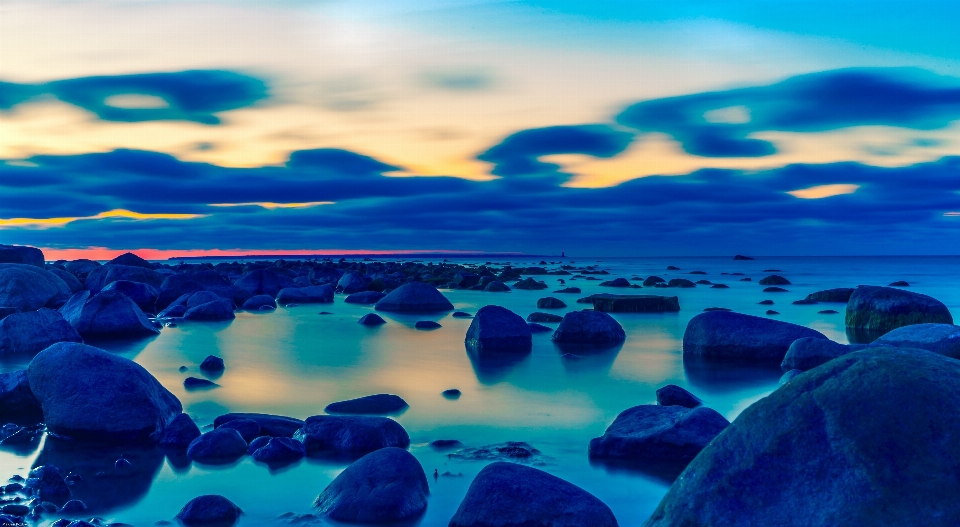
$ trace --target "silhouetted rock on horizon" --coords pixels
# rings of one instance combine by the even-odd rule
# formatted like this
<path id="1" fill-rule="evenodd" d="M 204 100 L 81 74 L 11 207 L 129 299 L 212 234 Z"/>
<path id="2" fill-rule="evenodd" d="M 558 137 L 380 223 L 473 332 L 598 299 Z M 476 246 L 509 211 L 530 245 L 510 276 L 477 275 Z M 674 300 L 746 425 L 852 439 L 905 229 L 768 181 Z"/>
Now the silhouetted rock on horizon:
<path id="1" fill-rule="evenodd" d="M 256 421 L 260 426 L 262 435 L 266 435 L 274 437 L 293 437 L 294 433 L 304 426 L 305 422 L 295 418 L 268 414 L 248 413 L 229 413 L 217 417 L 214 421 L 214 427 L 218 428 L 229 422 L 242 419 Z"/>
<path id="2" fill-rule="evenodd" d="M 391 447 L 406 448 L 411 443 L 408 434 L 400 424 L 386 417 L 362 416 L 340 416 L 320 415 L 307 418 L 302 428 L 295 432 L 293 438 L 304 443 L 308 455 L 362 455 L 382 448 Z"/>
<path id="3" fill-rule="evenodd" d="M 676 385 L 670 384 L 656 390 L 657 404 L 664 406 L 679 406 L 687 408 L 695 408 L 702 405 L 703 401 L 684 388 Z"/>
<path id="4" fill-rule="evenodd" d="M 0 306 L 13 307 L 23 311 L 33 311 L 43 307 L 58 307 L 72 295 L 71 291 L 68 285 L 53 273 L 31 265 L 11 263 L 0 263 Z"/>
<path id="5" fill-rule="evenodd" d="M 219 495 L 202 495 L 191 500 L 177 513 L 177 518 L 185 525 L 189 527 L 229 527 L 233 525 L 242 513 L 241 509 L 224 497 Z"/>
<path id="6" fill-rule="evenodd" d="M 63 317 L 84 339 L 101 338 L 142 337 L 159 334 L 159 330 L 147 317 L 134 301 L 119 291 L 108 290 L 92 295 L 90 291 L 82 291 L 72 296 L 60 310 Z"/>
<path id="7" fill-rule="evenodd" d="M 465 336 L 465 346 L 470 353 L 478 357 L 509 354 L 528 354 L 532 347 L 531 330 L 522 317 L 503 307 L 488 304 L 477 311 Z"/>
<path id="8" fill-rule="evenodd" d="M 12 314 L 0 320 L 0 356 L 13 355 L 28 355 L 38 353 L 56 342 L 83 342 L 82 337 L 62 316 L 59 312 L 46 308 L 42 308 L 36 311 Z"/>
<path id="9" fill-rule="evenodd" d="M 840 344 L 828 339 L 806 337 L 798 339 L 791 343 L 781 365 L 781 370 L 785 372 L 794 369 L 805 371 L 812 369 L 838 357 L 842 356 L 862 348 L 862 345 L 848 345 Z"/>
<path id="10" fill-rule="evenodd" d="M 8 245 L 0 244 L 0 263 L 8 263 L 28 265 L 39 268 L 44 268 L 45 262 L 43 253 L 40 249 L 30 246 Z"/>
<path id="11" fill-rule="evenodd" d="M 846 312 L 846 326 L 853 329 L 885 332 L 907 325 L 926 323 L 953 324 L 953 319 L 947 307 L 941 302 L 929 296 L 894 288 L 875 286 L 858 286 L 848 301 Z"/>
<path id="12" fill-rule="evenodd" d="M 417 313 L 451 311 L 455 308 L 434 286 L 421 282 L 407 282 L 389 293 L 374 306 L 377 311 L 398 312 L 410 312 Z"/>
<path id="13" fill-rule="evenodd" d="M 396 395 L 390 394 L 375 394 L 349 400 L 332 403 L 326 406 L 324 411 L 333 414 L 387 414 L 397 412 L 408 407 L 408 405 L 403 399 Z"/>
<path id="14" fill-rule="evenodd" d="M 844 303 L 848 302 L 855 289 L 853 288 L 835 288 L 820 291 L 807 295 L 806 299 L 821 302 L 840 302 Z"/>
<path id="15" fill-rule="evenodd" d="M 885 346 L 907 348 L 922 349 L 956 359 L 960 358 L 960 326 L 949 324 L 939 324 L 928 323 L 924 324 L 916 324 L 900 327 L 885 334 L 872 343 L 871 346 Z"/>
<path id="16" fill-rule="evenodd" d="M 567 312 L 552 338 L 554 342 L 565 344 L 596 345 L 602 346 L 622 343 L 625 339 L 625 332 L 618 322 L 609 315 L 598 311 L 588 310 Z"/>
<path id="17" fill-rule="evenodd" d="M 806 337 L 827 339 L 827 337 L 816 331 L 799 325 L 733 312 L 713 311 L 699 314 L 692 318 L 686 327 L 683 337 L 683 352 L 685 356 L 690 355 L 708 359 L 728 359 L 775 362 L 780 364 L 794 340 Z"/>

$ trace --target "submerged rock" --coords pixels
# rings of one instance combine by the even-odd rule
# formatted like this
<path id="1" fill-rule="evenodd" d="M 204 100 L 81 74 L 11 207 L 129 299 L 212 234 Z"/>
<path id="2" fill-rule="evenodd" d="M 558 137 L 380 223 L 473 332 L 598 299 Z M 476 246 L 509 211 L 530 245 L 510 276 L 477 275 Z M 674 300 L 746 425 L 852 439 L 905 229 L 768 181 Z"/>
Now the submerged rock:
<path id="1" fill-rule="evenodd" d="M 39 352 L 51 345 L 58 342 L 82 342 L 82 336 L 56 311 L 44 307 L 36 311 L 21 313 L 16 313 L 0 319 L 0 356 L 11 355 L 31 355 Z"/>
<path id="2" fill-rule="evenodd" d="M 929 296 L 894 288 L 874 286 L 860 286 L 852 294 L 847 304 L 846 317 L 846 326 L 853 329 L 877 331 L 888 331 L 907 325 L 927 323 L 952 324 L 953 319 L 947 307 L 941 302 Z"/>
<path id="3" fill-rule="evenodd" d="M 622 411 L 601 437 L 592 439 L 588 447 L 591 458 L 611 459 L 654 464 L 686 464 L 729 425 L 728 421 L 714 410 L 701 406 L 692 409 L 679 406 L 641 405 Z"/>
<path id="4" fill-rule="evenodd" d="M 304 443 L 308 455 L 360 455 L 388 447 L 406 448 L 410 442 L 408 434 L 399 423 L 384 417 L 362 416 L 335 416 L 321 415 L 308 418 L 302 428 L 295 432 L 294 438 Z"/>
<path id="5" fill-rule="evenodd" d="M 214 421 L 214 427 L 216 428 L 235 420 L 244 419 L 248 419 L 257 422 L 260 426 L 261 434 L 274 437 L 293 437 L 294 433 L 305 425 L 304 421 L 289 417 L 266 414 L 250 413 L 229 413 L 217 417 Z"/>
<path id="6" fill-rule="evenodd" d="M 695 408 L 702 405 L 703 401 L 685 389 L 676 385 L 670 384 L 656 390 L 657 403 L 662 406 L 679 406 L 687 408 Z"/>
<path id="7" fill-rule="evenodd" d="M 816 331 L 802 326 L 734 312 L 714 311 L 699 314 L 692 318 L 686 328 L 683 338 L 683 356 L 694 356 L 710 359 L 732 359 L 758 361 L 781 362 L 792 342 L 800 338 L 808 337 L 826 339 L 824 335 Z"/>
<path id="8" fill-rule="evenodd" d="M 589 310 L 567 312 L 551 340 L 558 343 L 596 345 L 613 345 L 621 343 L 625 340 L 625 332 L 618 322 L 606 313 Z"/>
<path id="9" fill-rule="evenodd" d="M 532 348 L 532 338 L 530 329 L 522 317 L 505 308 L 499 306 L 489 305 L 478 310 L 466 334 L 465 343 L 467 350 L 471 353 L 481 357 L 490 355 L 511 354 L 528 354 Z"/>
<path id="10" fill-rule="evenodd" d="M 495 462 L 483 468 L 473 481 L 458 509 L 449 523 L 449 527 L 522 527 L 526 526 L 573 527 L 618 527 L 617 521 L 610 509 L 597 498 L 580 488 L 555 476 L 534 468 L 507 462 Z"/>
<path id="11" fill-rule="evenodd" d="M 379 311 L 398 312 L 437 312 L 453 310 L 453 306 L 434 286 L 421 282 L 408 282 L 390 292 L 375 305 L 375 309 Z"/>
<path id="12" fill-rule="evenodd" d="M 838 357 L 845 355 L 862 347 L 840 344 L 828 339 L 806 337 L 798 339 L 791 343 L 781 365 L 781 370 L 785 372 L 794 369 L 805 371 L 812 369 Z"/>
<path id="13" fill-rule="evenodd" d="M 90 292 L 84 291 L 73 296 L 60 310 L 63 317 L 83 338 L 111 338 L 153 336 L 160 333 L 158 328 L 149 320 L 141 309 L 127 296 L 117 291 L 106 291 L 90 296 Z"/>
<path id="14" fill-rule="evenodd" d="M 233 525 L 242 513 L 241 509 L 224 497 L 219 495 L 204 495 L 193 499 L 186 504 L 177 515 L 177 519 L 189 527 L 228 527 Z"/>
<path id="15" fill-rule="evenodd" d="M 187 456 L 191 459 L 202 463 L 215 464 L 229 463 L 243 457 L 246 453 L 248 445 L 238 430 L 222 427 L 203 434 L 192 441 L 187 450 Z"/>
<path id="16" fill-rule="evenodd" d="M 375 394 L 354 399 L 328 404 L 324 410 L 328 413 L 351 414 L 387 414 L 397 412 L 408 407 L 408 405 L 403 399 L 396 395 L 390 394 Z"/>
<path id="17" fill-rule="evenodd" d="M 366 455 L 353 463 L 337 476 L 315 501 L 314 506 L 319 513 L 337 521 L 353 523 L 375 524 L 408 520 L 420 516 L 426 508 L 429 489 L 425 473 L 416 458 L 405 450 L 398 448 L 384 448 Z"/>

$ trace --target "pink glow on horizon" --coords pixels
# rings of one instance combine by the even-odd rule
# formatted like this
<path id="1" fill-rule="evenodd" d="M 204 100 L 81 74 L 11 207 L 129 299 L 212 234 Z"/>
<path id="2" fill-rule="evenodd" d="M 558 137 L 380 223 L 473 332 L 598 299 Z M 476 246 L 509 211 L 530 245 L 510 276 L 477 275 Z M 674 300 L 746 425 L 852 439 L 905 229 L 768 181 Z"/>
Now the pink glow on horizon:
<path id="1" fill-rule="evenodd" d="M 164 260 L 181 257 L 199 257 L 203 256 L 228 258 L 240 256 L 257 255 L 273 255 L 282 256 L 286 255 L 307 256 L 349 255 L 358 256 L 393 254 L 401 255 L 406 254 L 483 254 L 483 251 L 445 250 L 441 249 L 419 250 L 339 250 L 335 249 L 315 250 L 234 249 L 194 249 L 188 250 L 143 248 L 135 249 L 112 249 L 101 247 L 73 248 L 64 249 L 42 248 L 46 261 L 87 259 L 103 261 L 110 260 L 127 252 L 131 252 L 147 260 Z"/>

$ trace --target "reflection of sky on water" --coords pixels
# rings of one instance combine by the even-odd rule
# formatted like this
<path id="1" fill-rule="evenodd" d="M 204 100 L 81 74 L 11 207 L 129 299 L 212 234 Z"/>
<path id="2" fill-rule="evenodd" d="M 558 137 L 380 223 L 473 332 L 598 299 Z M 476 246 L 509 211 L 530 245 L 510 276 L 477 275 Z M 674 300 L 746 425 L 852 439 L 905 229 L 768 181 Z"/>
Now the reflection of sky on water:
<path id="1" fill-rule="evenodd" d="M 646 289 L 646 293 L 679 295 L 682 311 L 670 314 L 616 314 L 628 336 L 622 348 L 569 357 L 550 341 L 550 333 L 534 335 L 533 352 L 517 360 L 494 364 L 475 362 L 465 351 L 463 339 L 471 320 L 441 315 L 411 315 L 380 313 L 388 323 L 371 329 L 355 322 L 373 307 L 344 304 L 340 295 L 334 304 L 281 308 L 270 314 L 239 313 L 233 323 L 183 323 L 152 339 L 98 343 L 143 365 L 173 392 L 202 428 L 227 411 L 266 412 L 302 418 L 321 413 L 328 403 L 374 393 L 396 393 L 411 405 L 396 418 L 410 433 L 413 452 L 429 475 L 432 496 L 421 526 L 445 525 L 483 463 L 450 459 L 427 444 L 434 439 L 459 439 L 469 448 L 508 441 L 527 441 L 550 459 L 545 469 L 592 492 L 609 505 L 622 525 L 635 525 L 645 520 L 664 494 L 669 477 L 658 471 L 643 473 L 631 468 L 589 463 L 586 446 L 626 407 L 655 402 L 655 389 L 670 382 L 686 386 L 729 419 L 775 388 L 780 371 L 765 368 L 704 365 L 682 360 L 681 337 L 688 320 L 706 307 L 719 306 L 758 315 L 768 308 L 756 304 L 768 296 L 756 282 L 767 268 L 777 268 L 794 283 L 774 299 L 780 319 L 813 327 L 838 341 L 844 341 L 842 305 L 794 306 L 790 302 L 818 289 L 905 279 L 915 285 L 912 290 L 933 295 L 953 308 L 960 307 L 959 280 L 945 269 L 955 267 L 956 260 L 912 258 L 858 259 L 769 259 L 753 262 L 679 258 L 642 260 L 608 260 L 599 264 L 618 276 L 657 274 L 666 278 L 687 276 L 688 270 L 701 269 L 709 274 L 703 278 L 730 285 L 730 289 Z M 154 451 L 105 452 L 97 457 L 46 442 L 40 452 L 0 452 L 0 475 L 26 474 L 36 457 L 87 471 L 107 470 L 121 452 L 135 463 L 136 471 L 128 479 L 91 480 L 85 494 L 107 519 L 142 525 L 170 518 L 191 498 L 206 493 L 224 494 L 246 511 L 242 525 L 260 525 L 284 512 L 307 513 L 313 500 L 345 465 L 340 462 L 308 460 L 274 471 L 247 458 L 229 466 L 188 465 L 184 459 L 166 458 Z M 560 287 L 553 275 L 545 278 L 551 289 L 500 294 L 464 291 L 444 292 L 459 310 L 473 312 L 487 303 L 496 303 L 525 316 L 534 311 L 537 299 Z M 201 376 L 198 364 L 210 353 L 223 357 L 227 367 L 214 390 L 187 392 L 181 383 L 186 376 Z M 575 299 L 596 292 L 611 292 L 596 281 L 563 279 L 583 289 L 582 295 L 559 295 L 570 306 L 556 313 L 582 308 Z M 427 332 L 412 329 L 417 320 L 437 320 L 443 328 Z M 454 401 L 439 395 L 448 388 L 459 388 L 464 394 Z M 739 282 L 739 277 L 718 274 L 736 270 L 754 278 L 754 282 Z M 24 366 L 26 358 L 3 362 L 4 371 Z M 465 476 L 432 478 L 433 469 Z M 829 306 L 842 312 L 837 315 L 816 314 Z M 678 265 L 683 271 L 664 272 L 667 263 Z"/>

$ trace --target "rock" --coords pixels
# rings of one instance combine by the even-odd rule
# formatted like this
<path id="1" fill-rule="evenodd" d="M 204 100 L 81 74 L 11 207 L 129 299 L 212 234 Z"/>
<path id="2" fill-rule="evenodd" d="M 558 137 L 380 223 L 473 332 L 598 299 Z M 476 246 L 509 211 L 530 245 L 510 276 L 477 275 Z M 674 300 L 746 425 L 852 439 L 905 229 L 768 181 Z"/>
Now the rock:
<path id="1" fill-rule="evenodd" d="M 605 312 L 641 312 L 648 313 L 675 312 L 680 310 L 678 297 L 674 296 L 640 295 L 614 295 L 600 294 L 589 297 L 596 311 Z"/>
<path id="2" fill-rule="evenodd" d="M 893 347 L 922 349 L 956 359 L 960 358 L 960 326 L 949 324 L 917 324 L 901 327 L 887 333 L 875 341 L 872 345 L 887 346 Z"/>
<path id="3" fill-rule="evenodd" d="M 146 316 L 133 300 L 118 291 L 104 291 L 91 296 L 89 291 L 83 291 L 73 296 L 61 309 L 62 317 L 83 337 L 89 339 L 151 336 L 159 334 L 159 330 Z"/>
<path id="4" fill-rule="evenodd" d="M 887 285 L 890 287 L 909 287 L 910 285 L 908 282 L 904 281 L 896 281 Z"/>
<path id="5" fill-rule="evenodd" d="M 36 310 L 42 307 L 59 307 L 71 294 L 70 289 L 65 282 L 52 273 L 31 265 L 9 263 L 11 264 L 0 264 L 0 306 L 16 308 L 23 312 Z"/>
<path id="6" fill-rule="evenodd" d="M 396 312 L 437 312 L 453 310 L 453 306 L 434 286 L 421 282 L 408 282 L 395 289 L 388 294 L 375 305 L 375 309 L 379 311 Z"/>
<path id="7" fill-rule="evenodd" d="M 240 419 L 248 419 L 257 422 L 260 426 L 261 430 L 260 434 L 275 437 L 293 437 L 294 433 L 305 425 L 304 421 L 289 417 L 265 414 L 247 413 L 229 413 L 217 417 L 214 421 L 214 428 L 219 427 L 229 422 Z"/>
<path id="8" fill-rule="evenodd" d="M 490 282 L 485 286 L 483 287 L 483 291 L 490 292 L 507 292 L 511 291 L 511 288 L 502 282 L 494 280 Z"/>
<path id="9" fill-rule="evenodd" d="M 353 272 L 347 272 L 341 277 L 337 283 L 337 289 L 346 294 L 350 294 L 362 291 L 366 289 L 367 283 L 359 273 Z"/>
<path id="10" fill-rule="evenodd" d="M 595 497 L 577 486 L 538 469 L 508 462 L 495 462 L 484 467 L 474 479 L 458 509 L 449 523 L 449 527 L 521 527 L 525 526 L 562 527 L 618 527 L 617 521 L 610 509 Z"/>
<path id="11" fill-rule="evenodd" d="M 147 313 L 153 313 L 156 311 L 155 307 L 159 292 L 156 288 L 147 284 L 139 282 L 134 282 L 127 280 L 116 280 L 106 285 L 101 291 L 117 291 L 124 294 L 136 303 L 140 309 Z"/>
<path id="12" fill-rule="evenodd" d="M 805 337 L 827 339 L 824 335 L 814 330 L 798 325 L 732 312 L 715 311 L 698 314 L 687 325 L 683 338 L 683 356 L 695 356 L 708 359 L 731 359 L 757 361 L 781 362 L 792 342 Z"/>
<path id="13" fill-rule="evenodd" d="M 24 483 L 24 487 L 32 490 L 35 495 L 42 501 L 52 502 L 58 504 L 64 504 L 70 497 L 70 490 L 66 483 L 60 470 L 56 467 L 52 465 L 43 465 L 32 469 L 29 474 L 28 478 Z"/>
<path id="14" fill-rule="evenodd" d="M 200 430 L 192 419 L 187 414 L 181 413 L 174 418 L 166 427 L 159 444 L 163 447 L 173 449 L 186 449 L 194 439 L 198 438 L 201 434 Z"/>
<path id="15" fill-rule="evenodd" d="M 192 441 L 187 450 L 187 456 L 191 459 L 202 463 L 215 464 L 229 463 L 238 459 L 245 455 L 247 450 L 247 444 L 238 430 L 222 427 L 203 434 Z"/>
<path id="16" fill-rule="evenodd" d="M 761 285 L 791 285 L 790 281 L 783 277 L 778 275 L 770 275 L 757 282 Z"/>
<path id="17" fill-rule="evenodd" d="M 955 441 L 960 432 L 960 361 L 921 350 L 879 347 L 854 352 L 798 376 L 744 410 L 722 434 L 707 446 L 677 479 L 645 526 L 650 527 L 685 525 L 774 525 L 784 527 L 823 525 L 846 527 L 873 525 L 922 526 L 960 525 L 960 502 L 954 498 L 960 485 L 960 449 Z"/>
<path id="18" fill-rule="evenodd" d="M 251 455 L 255 461 L 267 464 L 273 466 L 285 465 L 296 462 L 305 457 L 306 453 L 304 445 L 299 441 L 289 438 L 279 437 L 281 438 L 268 438 L 267 442 L 252 452 Z"/>
<path id="19" fill-rule="evenodd" d="M 381 325 L 387 323 L 384 319 L 378 315 L 374 313 L 368 313 L 359 319 L 358 323 L 363 325 L 372 326 Z"/>
<path id="20" fill-rule="evenodd" d="M 341 522 L 372 524 L 386 523 L 412 519 L 421 515 L 426 508 L 429 489 L 426 476 L 420 464 L 413 455 L 400 448 L 384 448 L 366 455 L 353 463 L 337 476 L 315 501 L 314 506 L 320 514 Z"/>
<path id="21" fill-rule="evenodd" d="M 40 403 L 36 398 L 30 388 L 26 370 L 15 370 L 0 374 L 0 421 L 7 422 L 27 423 L 31 424 L 38 423 L 44 419 Z"/>
<path id="22" fill-rule="evenodd" d="M 179 400 L 142 367 L 132 361 L 90 346 L 74 343 L 57 343 L 40 352 L 28 365 L 27 374 L 30 388 L 41 405 L 47 429 L 52 433 L 82 441 L 96 441 L 116 443 L 130 443 L 144 441 L 158 441 L 162 436 L 165 426 L 183 411 Z"/>
<path id="23" fill-rule="evenodd" d="M 252 296 L 261 295 L 267 295 L 272 297 L 276 297 L 280 291 L 286 288 L 293 288 L 297 286 L 291 278 L 271 268 L 253 270 L 247 273 L 235 281 L 233 285 L 244 290 Z"/>
<path id="24" fill-rule="evenodd" d="M 788 290 L 780 287 L 772 286 L 773 287 L 768 287 L 763 289 L 763 292 L 770 293 L 777 293 L 788 292 Z"/>
<path id="25" fill-rule="evenodd" d="M 72 294 L 84 289 L 84 286 L 76 276 L 66 271 L 56 268 L 52 268 L 47 270 L 62 280 L 68 287 Z"/>
<path id="26" fill-rule="evenodd" d="M 333 303 L 334 291 L 332 287 L 328 285 L 322 285 L 316 286 L 285 288 L 278 293 L 277 298 L 277 302 L 281 304 L 300 303 Z"/>
<path id="27" fill-rule="evenodd" d="M 691 288 L 696 287 L 696 284 L 689 280 L 681 278 L 675 278 L 667 282 L 667 287 Z"/>
<path id="28" fill-rule="evenodd" d="M 203 371 L 216 373 L 224 371 L 225 367 L 223 359 L 219 357 L 213 355 L 209 355 L 202 361 L 199 367 Z"/>
<path id="29" fill-rule="evenodd" d="M 363 304 L 375 304 L 386 295 L 382 292 L 368 291 L 364 291 L 348 295 L 344 300 L 345 303 Z"/>
<path id="30" fill-rule="evenodd" d="M 531 330 L 523 319 L 518 315 L 509 310 L 499 306 L 489 305 L 478 310 L 466 334 L 465 343 L 468 352 L 478 357 L 529 353 L 532 348 Z"/>
<path id="31" fill-rule="evenodd" d="M 754 260 L 755 258 L 747 256 L 741 255 L 736 255 L 734 258 L 734 260 Z"/>
<path id="32" fill-rule="evenodd" d="M 13 355 L 31 355 L 39 352 L 51 345 L 58 342 L 82 342 L 82 338 L 73 327 L 58 312 L 44 307 L 36 311 L 12 314 L 0 320 L 0 356 Z"/>
<path id="33" fill-rule="evenodd" d="M 248 443 L 261 436 L 261 427 L 256 421 L 249 419 L 237 419 L 226 423 L 225 423 L 216 429 L 232 429 L 239 432 L 244 441 Z"/>
<path id="34" fill-rule="evenodd" d="M 210 389 L 215 388 L 220 386 L 220 385 L 209 380 L 201 378 L 195 377 L 186 377 L 183 382 L 184 387 L 188 390 Z"/>
<path id="35" fill-rule="evenodd" d="M 563 317 L 555 314 L 538 312 L 533 312 L 525 319 L 529 322 L 544 323 L 554 323 L 562 321 Z"/>
<path id="36" fill-rule="evenodd" d="M 242 309 L 252 311 L 262 310 L 263 307 L 276 309 L 277 304 L 273 297 L 269 295 L 256 295 L 243 302 Z"/>
<path id="37" fill-rule="evenodd" d="M 296 431 L 294 438 L 304 443 L 308 455 L 322 454 L 347 455 L 360 455 L 388 447 L 406 448 L 410 442 L 407 432 L 397 422 L 385 417 L 363 416 L 335 416 L 321 415 L 308 418 L 302 428 Z"/>
<path id="38" fill-rule="evenodd" d="M 223 496 L 217 495 L 203 495 L 189 501 L 176 516 L 183 524 L 191 527 L 196 526 L 227 527 L 232 526 L 243 512 L 237 506 Z"/>
<path id="39" fill-rule="evenodd" d="M 560 309 L 568 306 L 562 301 L 556 298 L 552 297 L 546 297 L 537 300 L 537 309 Z"/>
<path id="40" fill-rule="evenodd" d="M 28 246 L 6 245 L 0 244 L 0 263 L 8 263 L 28 265 L 39 268 L 44 268 L 45 262 L 43 252 L 39 249 Z"/>
<path id="41" fill-rule="evenodd" d="M 609 287 L 631 287 L 629 281 L 625 278 L 620 277 L 610 281 L 601 282 L 599 285 Z"/>
<path id="42" fill-rule="evenodd" d="M 376 394 L 339 402 L 332 403 L 326 406 L 325 412 L 333 414 L 387 414 L 397 412 L 408 407 L 407 403 L 403 399 L 396 395 L 390 394 Z"/>
<path id="43" fill-rule="evenodd" d="M 94 294 L 101 292 L 101 290 L 114 281 L 121 280 L 147 284 L 155 288 L 159 289 L 166 278 L 164 275 L 153 270 L 137 266 L 132 266 L 112 264 L 106 264 L 92 270 L 87 276 L 84 286 Z"/>
<path id="44" fill-rule="evenodd" d="M 528 277 L 513 284 L 514 289 L 527 290 L 539 290 L 546 289 L 548 286 L 544 282 L 538 281 L 531 277 Z"/>
<path id="45" fill-rule="evenodd" d="M 852 288 L 836 288 L 834 289 L 823 290 L 807 295 L 806 299 L 821 302 L 840 302 L 844 303 L 848 302 L 850 297 L 855 290 Z"/>
<path id="46" fill-rule="evenodd" d="M 554 342 L 565 344 L 600 345 L 613 345 L 621 343 L 625 340 L 625 332 L 618 322 L 606 313 L 590 310 L 567 312 L 552 338 Z"/>
<path id="47" fill-rule="evenodd" d="M 785 372 L 794 369 L 805 371 L 812 369 L 838 357 L 845 355 L 862 347 L 840 344 L 827 339 L 806 337 L 798 339 L 791 343 L 781 365 L 781 370 Z"/>
<path id="48" fill-rule="evenodd" d="M 203 321 L 220 321 L 231 320 L 235 318 L 234 305 L 232 301 L 222 298 L 215 300 L 189 308 L 184 312 L 183 317 L 186 320 Z"/>
<path id="49" fill-rule="evenodd" d="M 655 464 L 687 464 L 709 443 L 729 425 L 728 421 L 714 410 L 701 406 L 692 409 L 678 406 L 642 405 L 622 411 L 601 437 L 591 439 L 589 446 L 589 456 L 595 459 L 606 459 Z"/>
<path id="50" fill-rule="evenodd" d="M 858 330 L 885 332 L 907 325 L 928 323 L 945 324 L 953 324 L 952 316 L 946 306 L 941 302 L 931 297 L 917 293 L 892 288 L 875 286 L 859 286 L 852 294 L 848 302 L 846 312 L 846 327 Z"/>
<path id="51" fill-rule="evenodd" d="M 685 389 L 676 385 L 670 384 L 656 390 L 657 404 L 664 406 L 679 406 L 692 409 L 702 405 L 703 401 Z"/>
<path id="52" fill-rule="evenodd" d="M 415 328 L 419 330 L 431 330 L 438 329 L 442 327 L 442 325 L 434 321 L 428 321 L 419 321 L 415 323 Z"/>

